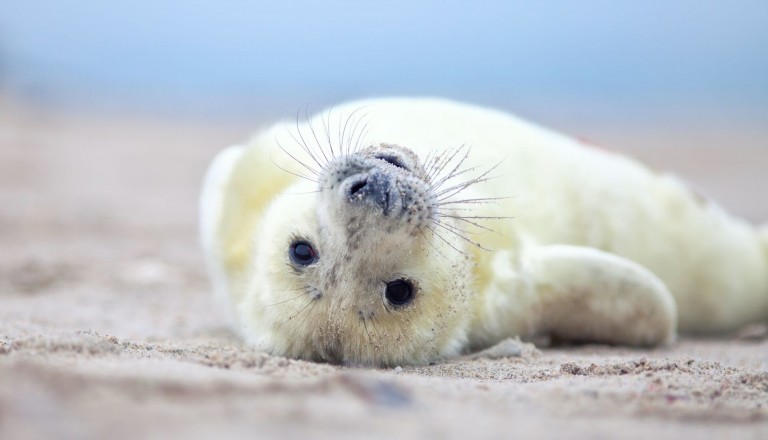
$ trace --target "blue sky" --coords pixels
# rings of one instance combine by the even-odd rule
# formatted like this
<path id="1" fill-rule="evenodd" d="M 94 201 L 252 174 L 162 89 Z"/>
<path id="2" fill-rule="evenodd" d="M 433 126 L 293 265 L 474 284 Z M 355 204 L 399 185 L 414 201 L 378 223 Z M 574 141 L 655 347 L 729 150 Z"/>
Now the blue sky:
<path id="1" fill-rule="evenodd" d="M 715 106 L 725 105 L 768 117 L 768 0 L 574 1 L 408 1 L 240 2 L 150 1 L 6 0 L 0 4 L 0 84 L 19 96 L 44 102 L 116 109 L 143 108 L 171 111 L 280 113 L 310 102 L 332 102 L 354 97 L 388 94 L 441 95 L 507 107 L 568 106 L 583 102 L 642 108 Z"/>

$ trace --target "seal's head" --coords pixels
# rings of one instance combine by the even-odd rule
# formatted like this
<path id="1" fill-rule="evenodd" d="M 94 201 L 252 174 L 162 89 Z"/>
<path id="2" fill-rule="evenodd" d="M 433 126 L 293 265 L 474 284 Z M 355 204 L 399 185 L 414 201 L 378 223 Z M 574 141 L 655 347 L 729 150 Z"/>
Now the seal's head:
<path id="1" fill-rule="evenodd" d="M 413 152 L 401 146 L 382 144 L 339 156 L 328 161 L 312 189 L 306 182 L 295 185 L 276 198 L 264 214 L 256 243 L 252 277 L 239 312 L 258 346 L 274 354 L 305 359 L 359 365 L 395 365 L 427 362 L 455 354 L 466 344 L 466 330 L 470 314 L 466 313 L 469 292 L 470 264 L 458 234 L 442 233 L 437 228 L 453 228 L 440 210 L 440 194 L 433 167 L 425 167 Z"/>

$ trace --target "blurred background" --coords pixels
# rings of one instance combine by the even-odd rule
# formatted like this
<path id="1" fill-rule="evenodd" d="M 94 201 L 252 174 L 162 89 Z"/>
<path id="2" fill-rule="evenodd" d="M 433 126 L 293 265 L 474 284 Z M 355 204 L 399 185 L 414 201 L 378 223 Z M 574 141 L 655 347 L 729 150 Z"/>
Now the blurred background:
<path id="1" fill-rule="evenodd" d="M 468 2 L 448 0 L 366 2 L 352 1 L 165 1 L 5 0 L 0 7 L 0 85 L 16 98 L 44 105 L 69 106 L 110 111 L 136 110 L 213 117 L 291 114 L 308 103 L 329 103 L 369 95 L 438 95 L 477 102 L 547 118 L 584 118 L 588 119 L 743 118 L 768 121 L 768 3 L 763 0 L 638 2 L 630 0 L 560 1 L 502 1 Z"/>
<path id="2" fill-rule="evenodd" d="M 753 222 L 768 222 L 768 0 L 534 0 L 522 1 L 392 0 L 386 1 L 0 0 L 0 438 L 23 438 L 3 433 L 4 422 L 42 438 L 122 437 L 169 426 L 180 432 L 297 433 L 349 426 L 394 426 L 408 430 L 407 420 L 393 424 L 361 403 L 377 388 L 358 381 L 321 382 L 307 388 L 261 382 L 299 374 L 304 382 L 308 369 L 286 370 L 240 349 L 227 322 L 228 312 L 214 302 L 197 243 L 197 198 L 205 168 L 219 149 L 244 140 L 255 130 L 304 110 L 375 95 L 436 95 L 496 107 L 591 142 L 633 155 L 656 169 L 675 173 L 734 213 Z M 522 394 L 522 406 L 500 415 L 500 422 L 524 413 L 523 429 L 550 413 L 535 402 L 565 400 L 553 414 L 582 414 L 574 408 L 584 402 L 593 412 L 620 399 L 642 409 L 643 424 L 680 418 L 697 431 L 714 429 L 715 436 L 758 414 L 757 378 L 730 367 L 764 368 L 766 350 L 727 339 L 714 345 L 681 345 L 681 351 L 659 353 L 683 359 L 710 359 L 679 373 L 694 381 L 712 364 L 728 370 L 711 386 L 729 387 L 723 402 L 696 391 L 688 400 L 683 380 L 669 375 L 669 384 L 637 396 L 635 388 L 590 394 L 585 381 L 570 395 L 559 393 L 562 383 L 541 383 L 558 394 Z M 429 392 L 447 406 L 418 413 L 418 432 L 446 433 L 448 417 L 482 435 L 493 415 L 508 410 L 493 397 L 485 407 L 470 408 L 461 383 L 461 406 L 447 391 Z M 612 428 L 635 429 L 616 414 L 599 414 Z M 596 357 L 621 352 L 586 349 L 581 357 L 587 365 Z M 690 421 L 709 419 L 707 407 L 723 425 L 690 425 Z M 528 381 L 518 371 L 504 381 Z M 465 370 L 474 380 L 487 373 Z"/>
<path id="3" fill-rule="evenodd" d="M 644 2 L 626 0 L 562 1 L 495 1 L 473 2 L 446 0 L 368 2 L 350 1 L 166 1 L 4 0 L 0 4 L 0 195 L 6 208 L 0 208 L 0 221 L 22 229 L 38 223 L 50 226 L 153 224 L 194 229 L 197 191 L 205 166 L 218 149 L 247 137 L 254 130 L 308 107 L 318 108 L 345 100 L 380 95 L 437 95 L 497 107 L 600 145 L 626 151 L 658 168 L 676 172 L 738 214 L 753 220 L 768 220 L 768 208 L 755 200 L 753 188 L 768 187 L 768 3 L 764 0 L 679 0 Z"/>

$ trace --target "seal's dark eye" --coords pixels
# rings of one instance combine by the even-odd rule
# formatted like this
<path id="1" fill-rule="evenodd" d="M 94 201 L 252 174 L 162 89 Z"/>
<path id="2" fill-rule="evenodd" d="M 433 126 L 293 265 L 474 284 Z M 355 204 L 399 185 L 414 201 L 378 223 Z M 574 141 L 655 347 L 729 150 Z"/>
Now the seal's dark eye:
<path id="1" fill-rule="evenodd" d="M 301 266 L 307 266 L 312 264 L 317 261 L 317 254 L 312 245 L 305 241 L 299 241 L 292 243 L 289 249 L 289 257 L 294 264 Z"/>
<path id="2" fill-rule="evenodd" d="M 385 293 L 385 297 L 389 303 L 395 306 L 402 306 L 407 304 L 413 300 L 413 286 L 411 282 L 407 280 L 397 280 L 387 283 Z"/>

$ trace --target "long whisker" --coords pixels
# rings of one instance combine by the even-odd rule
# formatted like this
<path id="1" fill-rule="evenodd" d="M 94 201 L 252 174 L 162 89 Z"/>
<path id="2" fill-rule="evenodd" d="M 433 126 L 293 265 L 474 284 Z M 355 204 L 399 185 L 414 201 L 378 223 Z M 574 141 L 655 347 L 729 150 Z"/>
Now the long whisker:
<path id="1" fill-rule="evenodd" d="M 287 321 L 289 321 L 297 317 L 309 307 L 317 299 L 309 297 L 311 298 L 310 299 L 307 303 L 299 312 L 294 315 L 289 317 Z"/>
<path id="2" fill-rule="evenodd" d="M 331 155 L 331 158 L 334 158 L 336 155 L 333 147 L 329 128 L 330 124 L 331 113 L 333 109 L 332 105 L 327 112 L 324 119 L 323 114 L 320 115 L 324 128 L 329 147 Z"/>
<path id="3" fill-rule="evenodd" d="M 374 328 L 374 331 L 379 339 L 383 336 L 382 335 L 377 325 L 378 324 L 377 315 L 375 314 L 374 313 L 371 317 L 371 322 Z"/>
<path id="4" fill-rule="evenodd" d="M 297 287 L 299 288 L 287 289 L 271 290 L 271 292 L 289 292 L 301 290 L 305 290 L 306 292 L 307 287 Z"/>
<path id="5" fill-rule="evenodd" d="M 319 184 L 319 181 L 315 179 L 293 172 L 284 168 L 275 162 L 271 155 L 270 156 L 270 161 L 277 167 L 283 171 L 300 178 Z"/>
<path id="6" fill-rule="evenodd" d="M 350 121 L 355 114 L 363 109 L 369 106 L 361 106 L 350 113 L 347 118 L 343 125 L 343 129 L 340 134 L 340 141 L 342 144 L 346 143 L 347 147 L 346 155 L 350 154 L 351 142 L 345 142 L 347 138 L 346 135 L 347 131 L 347 127 Z"/>
<path id="7" fill-rule="evenodd" d="M 418 228 L 417 226 L 417 231 L 422 235 L 427 243 L 442 257 L 447 260 L 447 257 L 433 244 L 432 243 L 426 236 L 420 226 Z"/>
<path id="8" fill-rule="evenodd" d="M 448 229 L 458 234 L 460 234 L 464 236 L 469 235 L 474 233 L 472 232 L 449 224 L 449 223 L 438 221 L 436 221 L 435 224 L 447 229 Z"/>
<path id="9" fill-rule="evenodd" d="M 449 214 L 437 211 L 437 215 L 441 217 L 446 217 L 458 219 L 473 219 L 494 220 L 504 220 L 515 219 L 515 216 L 465 216 Z M 462 210 L 461 208 L 456 208 L 452 210 L 454 211 Z M 463 209 L 465 210 L 472 211 L 472 209 Z"/>
<path id="10" fill-rule="evenodd" d="M 270 307 L 286 303 L 297 299 L 309 294 L 305 291 L 304 293 L 295 297 L 282 301 L 271 304 L 265 305 L 264 308 Z"/>
<path id="11" fill-rule="evenodd" d="M 493 179 L 498 178 L 498 176 L 487 176 L 502 164 L 500 162 L 495 165 L 477 177 L 453 186 L 443 190 L 437 193 L 437 196 L 440 197 L 447 193 L 451 192 L 453 193 L 445 197 L 446 198 L 452 197 L 467 188 L 473 185 Z"/>
<path id="12" fill-rule="evenodd" d="M 451 155 L 449 160 L 441 167 L 440 172 L 459 154 L 462 150 L 466 150 L 463 156 L 453 168 L 447 175 L 448 176 L 439 180 L 435 187 L 442 185 L 446 181 L 452 178 L 464 163 L 469 156 L 472 148 L 465 148 L 465 145 L 462 145 Z M 436 177 L 439 176 L 439 171 L 436 175 Z"/>
<path id="13" fill-rule="evenodd" d="M 372 341 L 371 336 L 368 330 L 365 318 L 361 316 L 360 319 L 362 321 L 366 334 L 367 334 L 369 343 L 373 342 Z"/>
<path id="14" fill-rule="evenodd" d="M 427 173 L 430 181 L 435 180 L 450 161 L 453 156 L 455 155 L 457 150 L 452 148 L 449 148 L 441 154 L 435 154 L 433 159 L 433 163 L 431 164 Z"/>
<path id="15" fill-rule="evenodd" d="M 295 125 L 296 127 L 297 133 L 301 141 L 299 141 L 289 129 L 289 133 L 294 140 L 304 149 L 317 164 L 321 170 L 325 170 L 325 166 L 320 162 L 319 158 L 315 156 L 312 151 L 305 139 L 301 130 L 299 119 L 300 111 L 296 115 Z"/>
<path id="16" fill-rule="evenodd" d="M 433 228 L 429 226 L 425 226 L 432 231 L 432 233 L 452 248 L 461 254 L 467 257 L 469 257 L 466 253 L 462 251 L 457 248 L 443 237 Z"/>
<path id="17" fill-rule="evenodd" d="M 371 112 L 366 112 L 359 117 L 355 122 L 349 137 L 349 141 L 350 147 L 352 144 L 352 140 L 355 139 L 355 134 L 361 121 L 365 120 L 365 119 Z M 355 143 L 354 149 L 352 149 L 352 153 L 358 151 L 358 145 L 360 140 L 360 136 L 363 132 L 368 127 L 369 121 L 366 121 L 361 130 L 358 134 L 357 139 Z"/>
<path id="18" fill-rule="evenodd" d="M 473 241 L 462 235 L 448 228 L 443 224 L 436 221 L 435 225 L 444 228 L 445 230 L 454 234 L 461 239 L 483 250 L 488 251 L 490 252 L 491 250 L 484 247 L 478 243 Z"/>
<path id="19" fill-rule="evenodd" d="M 454 179 L 458 177 L 476 170 L 480 167 L 477 166 L 473 167 L 464 169 L 452 174 L 442 177 L 439 182 L 435 182 L 430 185 L 430 189 L 435 189 L 444 184 L 448 181 Z"/>
<path id="20" fill-rule="evenodd" d="M 275 141 L 279 148 L 291 158 L 312 173 L 317 176 L 319 176 L 319 172 L 314 169 L 304 162 L 300 160 L 297 158 L 282 146 L 279 141 L 275 138 Z"/>
<path id="21" fill-rule="evenodd" d="M 449 155 L 454 149 L 448 149 L 441 154 L 435 151 L 434 155 L 430 158 L 430 162 L 424 164 L 425 173 L 431 182 L 435 176 L 438 165 L 441 164 L 448 154 Z"/>
<path id="22" fill-rule="evenodd" d="M 505 235 L 489 227 L 483 225 L 479 223 L 457 216 L 439 215 L 439 217 L 446 217 L 454 219 L 471 225 L 481 229 L 498 235 L 502 237 L 506 237 Z M 470 234 L 474 232 L 466 231 Z M 446 224 L 448 223 L 443 223 Z"/>
<path id="23" fill-rule="evenodd" d="M 423 176 L 425 180 L 429 183 L 431 182 L 428 172 L 430 161 L 431 161 L 434 154 L 437 152 L 433 149 L 428 152 L 424 159 L 421 163 L 423 172 L 424 174 Z"/>
<path id="24" fill-rule="evenodd" d="M 497 179 L 502 176 L 489 176 L 491 177 L 473 179 L 453 186 L 440 191 L 435 194 L 436 197 L 438 197 L 438 201 L 446 200 L 460 193 L 470 187 L 476 184 L 485 182 Z"/>
<path id="25" fill-rule="evenodd" d="M 473 199 L 453 200 L 445 201 L 438 203 L 438 207 L 446 205 L 466 203 L 467 204 L 481 204 L 494 203 L 498 201 L 503 200 L 509 199 L 512 197 L 491 197 L 487 198 L 477 198 Z"/>
<path id="26" fill-rule="evenodd" d="M 325 160 L 326 168 L 330 162 L 324 150 L 323 146 L 322 146 L 311 122 L 308 115 L 308 109 L 309 108 L 305 107 L 305 119 L 308 126 L 312 134 L 318 148 L 320 152 Z"/>
<path id="27" fill-rule="evenodd" d="M 313 301 L 312 305 L 309 310 L 307 314 L 309 316 L 311 316 L 314 309 L 317 305 L 319 303 L 318 298 L 313 298 L 312 301 Z"/>
<path id="28" fill-rule="evenodd" d="M 360 146 L 361 140 L 363 141 L 363 145 L 365 145 L 365 140 L 364 136 L 367 136 L 368 131 L 369 121 L 368 120 L 363 126 L 359 133 L 355 142 L 354 149 L 351 151 L 356 152 L 359 150 Z M 360 118 L 363 118 L 365 117 L 369 114 L 367 113 Z M 355 132 L 357 127 L 356 126 L 353 130 L 353 134 Z"/>

